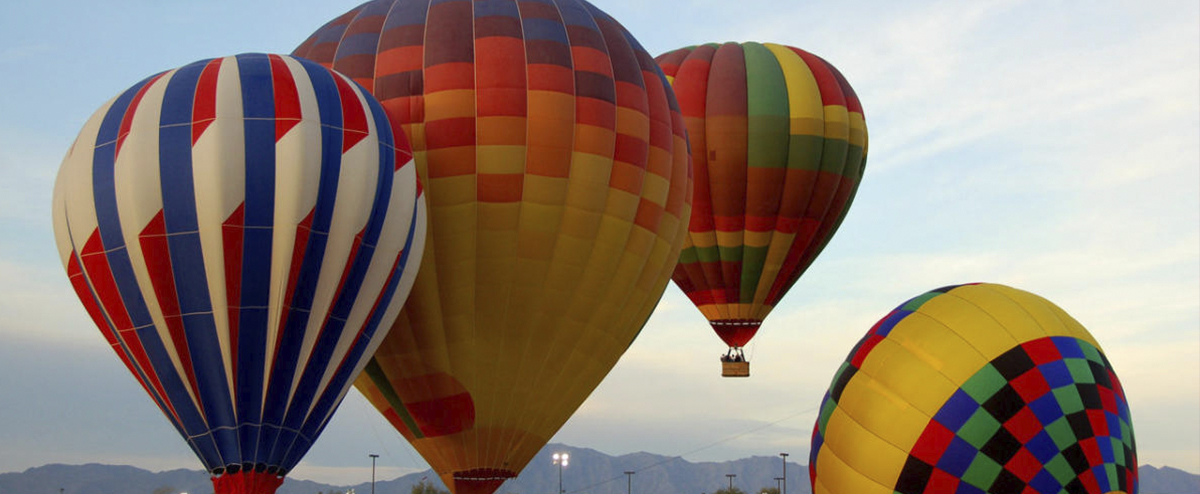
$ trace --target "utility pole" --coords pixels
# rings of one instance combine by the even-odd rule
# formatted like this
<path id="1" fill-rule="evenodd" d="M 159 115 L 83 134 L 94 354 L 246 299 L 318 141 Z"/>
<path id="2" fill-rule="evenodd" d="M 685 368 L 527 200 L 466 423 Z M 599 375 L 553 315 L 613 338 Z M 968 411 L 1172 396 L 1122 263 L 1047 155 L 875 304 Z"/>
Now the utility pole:
<path id="1" fill-rule="evenodd" d="M 372 465 L 371 488 L 371 494 L 375 494 L 375 469 L 376 459 L 380 456 L 376 454 L 368 454 L 372 461 Z"/>
<path id="2" fill-rule="evenodd" d="M 624 471 L 624 472 L 627 476 L 628 483 L 627 488 L 627 494 L 631 494 L 631 483 L 632 475 L 637 472 L 633 471 Z"/>
<path id="3" fill-rule="evenodd" d="M 777 484 L 777 490 L 781 491 L 781 486 L 780 481 L 781 481 L 785 478 L 781 477 L 775 477 L 774 480 L 776 480 Z"/>
<path id="4" fill-rule="evenodd" d="M 729 490 L 731 494 L 732 494 L 733 488 L 733 480 L 736 476 L 736 474 L 725 474 L 727 475 L 725 476 L 729 478 Z"/>
<path id="5" fill-rule="evenodd" d="M 782 486 L 780 494 L 786 494 L 786 468 L 787 458 L 789 454 L 785 452 L 779 454 L 783 459 L 783 477 Z"/>

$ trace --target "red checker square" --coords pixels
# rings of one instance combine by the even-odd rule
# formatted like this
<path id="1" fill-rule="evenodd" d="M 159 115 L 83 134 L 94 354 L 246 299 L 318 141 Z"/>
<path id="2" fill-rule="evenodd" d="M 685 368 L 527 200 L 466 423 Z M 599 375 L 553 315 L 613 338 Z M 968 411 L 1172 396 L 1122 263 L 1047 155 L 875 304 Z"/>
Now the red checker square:
<path id="1" fill-rule="evenodd" d="M 624 81 L 618 81 L 615 83 L 616 97 L 616 101 L 619 107 L 635 109 L 643 113 L 648 113 L 649 111 L 647 90 L 640 86 Z"/>
<path id="2" fill-rule="evenodd" d="M 1028 486 L 1025 486 L 1021 493 L 1022 494 L 1041 494 L 1040 492 L 1027 485 Z"/>
<path id="3" fill-rule="evenodd" d="M 1087 493 L 1099 493 L 1103 492 L 1100 487 L 1092 471 L 1090 469 L 1080 474 L 1077 477 L 1083 485 Z"/>
<path id="4" fill-rule="evenodd" d="M 1094 433 L 1097 437 L 1110 436 L 1107 419 L 1103 410 L 1085 410 Z"/>
<path id="5" fill-rule="evenodd" d="M 1096 437 L 1092 437 L 1080 441 L 1079 443 L 1084 454 L 1087 459 L 1089 464 L 1094 465 L 1098 465 L 1103 463 L 1103 461 Z"/>
<path id="6" fill-rule="evenodd" d="M 957 477 L 935 467 L 931 475 L 923 493 L 928 494 L 952 493 L 956 491 L 961 480 Z"/>
<path id="7" fill-rule="evenodd" d="M 1062 355 L 1058 350 L 1053 341 L 1048 337 L 1023 343 L 1020 347 L 1027 353 L 1034 363 L 1038 365 L 1062 359 Z"/>
<path id="8" fill-rule="evenodd" d="M 927 426 L 921 436 L 914 445 L 909 454 L 931 465 L 937 464 L 955 436 L 955 433 L 939 423 L 935 421 L 931 421 Z"/>
<path id="9" fill-rule="evenodd" d="M 1005 468 L 1028 484 L 1043 468 L 1043 464 L 1026 449 L 1028 448 L 1022 447 L 1009 461 L 1005 466 Z"/>
<path id="10" fill-rule="evenodd" d="M 1013 379 L 1010 383 L 1013 388 L 1021 397 L 1026 404 L 1031 403 L 1052 390 L 1040 371 L 1036 367 Z"/>
<path id="11" fill-rule="evenodd" d="M 1097 389 L 1098 389 L 1103 409 L 1110 412 L 1119 414 L 1119 410 L 1117 404 L 1116 396 L 1113 390 L 1098 386 Z"/>
<path id="12" fill-rule="evenodd" d="M 871 334 L 866 339 L 851 360 L 851 365 L 857 367 L 861 367 L 863 362 L 872 349 L 881 341 L 885 338 L 876 334 Z"/>
<path id="13" fill-rule="evenodd" d="M 1023 444 L 1027 443 L 1042 430 L 1044 426 L 1030 408 L 1024 407 L 1004 424 L 1005 429 Z"/>

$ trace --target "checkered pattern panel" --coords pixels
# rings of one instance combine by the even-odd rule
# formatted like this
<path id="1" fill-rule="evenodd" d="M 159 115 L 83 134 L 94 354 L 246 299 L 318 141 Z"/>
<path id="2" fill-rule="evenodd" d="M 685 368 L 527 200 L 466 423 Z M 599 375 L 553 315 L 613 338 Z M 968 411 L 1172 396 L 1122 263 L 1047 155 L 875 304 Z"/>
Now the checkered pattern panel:
<path id="1" fill-rule="evenodd" d="M 1137 480 L 1135 447 L 1128 406 L 1121 387 L 1106 357 L 1090 344 L 1076 338 L 1057 336 L 1026 342 L 999 356 L 973 376 L 951 398 L 930 422 L 911 451 L 896 486 L 897 494 L 980 493 L 1100 494 L 1113 491 L 1134 492 Z"/>

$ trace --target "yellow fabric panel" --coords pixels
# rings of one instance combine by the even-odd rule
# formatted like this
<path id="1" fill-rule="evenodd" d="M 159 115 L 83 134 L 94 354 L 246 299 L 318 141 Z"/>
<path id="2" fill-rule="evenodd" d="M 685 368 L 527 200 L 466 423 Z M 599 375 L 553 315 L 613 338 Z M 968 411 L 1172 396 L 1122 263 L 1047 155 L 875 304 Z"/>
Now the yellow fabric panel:
<path id="1" fill-rule="evenodd" d="M 851 146 L 859 146 L 863 148 L 865 156 L 867 140 L 867 129 L 865 123 L 865 119 L 863 113 L 852 112 L 848 114 L 850 131 L 849 136 L 849 142 Z"/>
<path id="2" fill-rule="evenodd" d="M 877 435 L 885 441 L 903 451 L 909 451 L 932 416 L 910 405 L 906 397 L 898 394 L 885 383 L 865 373 L 858 373 L 848 384 L 838 404 L 838 408 L 867 430 Z"/>
<path id="3" fill-rule="evenodd" d="M 977 307 L 993 319 L 999 322 L 1014 339 L 1014 345 L 1048 336 L 1039 324 L 1037 320 L 1023 307 L 1010 297 L 988 285 L 961 286 L 948 295 L 960 298 Z"/>
<path id="4" fill-rule="evenodd" d="M 899 449 L 883 440 L 876 433 L 865 428 L 839 408 L 833 411 L 826 429 L 825 443 L 820 454 L 824 454 L 829 451 L 845 464 L 843 466 L 831 461 L 828 467 L 833 473 L 832 478 L 839 482 L 858 487 L 866 487 L 867 481 L 882 486 L 894 486 L 907 457 L 907 452 Z M 823 456 L 818 458 L 818 477 L 825 475 L 827 466 Z M 869 491 L 847 490 L 846 492 L 871 492 Z M 856 475 L 864 478 L 857 480 L 853 479 Z M 880 492 L 892 492 L 888 489 Z"/>
<path id="5" fill-rule="evenodd" d="M 477 173 L 502 174 L 520 174 L 525 172 L 526 147 L 522 145 L 491 145 L 478 147 L 476 161 Z"/>
<path id="6" fill-rule="evenodd" d="M 878 380 L 881 385 L 931 418 L 941 406 L 953 393 L 957 386 L 916 355 L 888 338 L 879 342 L 863 362 L 859 372 Z"/>
<path id="7" fill-rule="evenodd" d="M 616 108 L 616 126 L 617 132 L 632 136 L 648 136 L 650 133 L 650 121 L 649 116 L 640 111 L 629 108 L 621 107 Z"/>
<path id="8" fill-rule="evenodd" d="M 445 90 L 424 94 L 425 122 L 428 122 L 451 118 L 476 117 L 475 94 L 474 89 L 456 89 L 454 90 Z"/>
<path id="9" fill-rule="evenodd" d="M 837 105 L 828 105 L 824 107 L 824 134 L 827 139 L 849 140 L 850 129 L 849 128 L 849 114 L 845 106 Z"/>
<path id="10" fill-rule="evenodd" d="M 795 135 L 822 135 L 825 113 L 816 80 L 808 66 L 794 51 L 784 46 L 772 43 L 763 44 L 776 57 L 783 72 L 788 94 L 789 112 L 792 124 L 790 134 Z"/>
<path id="11" fill-rule="evenodd" d="M 921 358 L 925 363 L 945 377 L 956 386 L 960 386 L 980 369 L 989 361 L 957 333 L 921 312 L 914 312 L 896 325 L 889 334 L 888 339 Z"/>
<path id="12" fill-rule="evenodd" d="M 953 331 L 978 351 L 986 360 L 990 361 L 1016 345 L 1016 341 L 1001 323 L 972 304 L 951 294 L 935 297 L 921 306 L 918 312 L 935 320 Z"/>

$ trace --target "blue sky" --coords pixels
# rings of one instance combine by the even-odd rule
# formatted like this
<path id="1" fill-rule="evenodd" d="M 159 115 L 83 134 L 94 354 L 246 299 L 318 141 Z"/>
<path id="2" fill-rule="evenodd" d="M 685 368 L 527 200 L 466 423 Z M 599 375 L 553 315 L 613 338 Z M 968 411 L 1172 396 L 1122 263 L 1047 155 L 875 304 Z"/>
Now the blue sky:
<path id="1" fill-rule="evenodd" d="M 788 451 L 804 462 L 816 408 L 839 362 L 874 321 L 908 298 L 937 286 L 974 281 L 1000 282 L 1040 294 L 1061 306 L 1092 331 L 1117 369 L 1131 403 L 1141 462 L 1200 472 L 1200 5 L 1193 1 L 1079 3 L 1020 1 L 827 2 L 692 0 L 665 2 L 596 0 L 595 4 L 623 22 L 652 54 L 707 41 L 754 40 L 791 44 L 821 55 L 841 69 L 863 100 L 871 140 L 867 170 L 855 204 L 835 239 L 767 321 L 750 350 L 755 376 L 747 380 L 721 380 L 715 358 L 724 348 L 686 298 L 672 285 L 634 346 L 554 440 L 615 454 L 637 451 L 683 455 L 689 460 L 718 460 Z M 69 2 L 0 3 L 0 314 L 0 473 L 48 463 L 129 463 L 152 469 L 198 468 L 198 462 L 105 344 L 74 297 L 53 248 L 49 203 L 57 166 L 85 120 L 104 101 L 149 74 L 205 58 L 253 51 L 287 53 L 323 23 L 356 5 L 356 1 Z M 293 477 L 353 483 L 369 478 L 368 453 L 378 453 L 381 478 L 425 468 L 419 456 L 354 391 Z"/>

